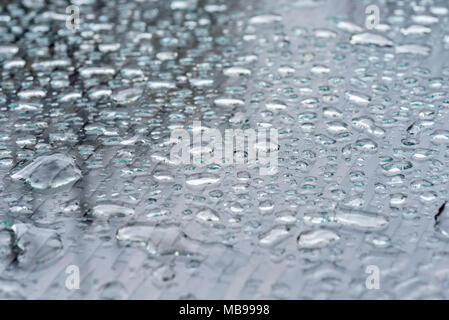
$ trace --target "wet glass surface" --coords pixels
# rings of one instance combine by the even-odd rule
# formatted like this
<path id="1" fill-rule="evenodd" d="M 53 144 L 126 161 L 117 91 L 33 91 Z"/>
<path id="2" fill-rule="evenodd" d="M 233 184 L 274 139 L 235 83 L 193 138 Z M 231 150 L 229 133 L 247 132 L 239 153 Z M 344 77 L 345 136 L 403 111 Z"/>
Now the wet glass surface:
<path id="1" fill-rule="evenodd" d="M 0 298 L 52 299 L 292 299 L 449 298 L 448 240 L 449 236 L 448 186 L 449 124 L 449 5 L 446 1 L 254 0 L 232 1 L 204 0 L 158 0 L 77 1 L 3 0 L 0 6 Z M 218 130 L 271 128 L 278 130 L 278 168 L 275 174 L 261 175 L 257 164 L 174 164 L 170 159 L 172 131 L 180 128 L 192 130 L 194 121 Z M 66 9 L 69 4 L 79 7 L 79 29 L 69 28 Z M 71 290 L 66 282 L 74 265 L 80 274 L 79 290 Z M 368 24 L 365 9 L 372 4 L 379 9 L 379 23 Z M 373 267 L 379 271 L 379 289 L 370 289 L 367 280 Z"/>

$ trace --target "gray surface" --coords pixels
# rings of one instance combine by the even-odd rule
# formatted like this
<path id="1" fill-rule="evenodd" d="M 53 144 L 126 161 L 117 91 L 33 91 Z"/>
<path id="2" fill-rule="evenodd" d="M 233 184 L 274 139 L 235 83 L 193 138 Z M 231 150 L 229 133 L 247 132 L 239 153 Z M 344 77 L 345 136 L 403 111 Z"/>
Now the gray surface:
<path id="1" fill-rule="evenodd" d="M 1 191 L 0 210 L 0 298 L 91 299 L 106 298 L 157 299 L 197 298 L 202 299 L 287 299 L 448 298 L 448 213 L 441 207 L 448 199 L 448 76 L 445 36 L 449 27 L 446 1 L 251 1 L 203 1 L 79 1 L 81 16 L 80 31 L 65 29 L 64 13 L 67 1 L 6 1 L 0 14 L 0 55 L 1 69 L 0 118 Z M 279 130 L 279 174 L 261 177 L 257 168 L 245 166 L 219 166 L 215 167 L 175 166 L 160 161 L 169 157 L 170 126 L 189 127 L 195 119 L 213 128 L 255 128 L 265 123 Z M 376 3 L 380 8 L 380 22 L 390 29 L 372 31 L 393 41 L 390 47 L 357 44 L 353 39 L 372 41 L 369 36 L 350 36 L 364 32 L 365 6 Z M 68 265 L 79 265 L 81 277 L 80 290 L 69 291 L 65 286 Z M 367 265 L 380 267 L 380 290 L 368 290 L 365 286 Z M 218 182 L 197 188 L 186 185 L 193 174 L 219 176 Z M 421 26 L 436 18 L 427 35 L 404 35 L 400 30 L 413 24 Z M 241 107 L 221 107 L 214 104 L 216 97 L 232 97 L 245 102 Z M 230 77 L 223 74 L 231 66 L 245 67 L 251 75 Z M 134 242 L 116 239 L 122 235 L 135 236 L 137 226 L 148 241 Z M 253 24 L 251 18 L 269 13 L 276 22 Z M 364 30 L 355 32 L 341 30 L 341 21 L 350 21 Z M 284 110 L 267 111 L 266 103 L 275 101 L 286 105 Z M 197 88 L 192 79 L 212 79 L 211 87 Z M 220 220 L 202 221 L 197 214 L 208 210 Z M 177 52 L 177 59 L 163 62 L 160 52 Z M 371 97 L 369 102 L 351 100 L 349 93 Z M 316 98 L 320 103 L 308 107 L 301 101 Z M 89 67 L 99 67 L 103 74 L 89 75 Z M 153 85 L 159 80 L 172 87 L 158 89 Z M 424 53 L 429 48 L 429 55 L 409 54 L 410 48 Z M 305 246 L 312 237 L 319 245 Z M 405 43 L 422 47 L 402 47 Z"/>

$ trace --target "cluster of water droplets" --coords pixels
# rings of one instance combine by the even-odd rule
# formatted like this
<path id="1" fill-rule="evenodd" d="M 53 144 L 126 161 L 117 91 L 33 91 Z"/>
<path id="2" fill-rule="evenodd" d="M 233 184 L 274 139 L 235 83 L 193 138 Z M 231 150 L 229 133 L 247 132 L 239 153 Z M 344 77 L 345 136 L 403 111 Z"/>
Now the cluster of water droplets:
<path id="1" fill-rule="evenodd" d="M 449 237 L 449 218 L 446 212 L 449 146 L 449 68 L 445 67 L 449 43 L 449 10 L 445 1 L 379 1 L 381 23 L 372 30 L 364 28 L 365 2 L 312 0 L 272 1 L 103 1 L 83 0 L 71 1 L 80 7 L 80 30 L 66 29 L 65 1 L 9 1 L 0 11 L 0 106 L 3 111 L 0 115 L 0 297 L 43 298 L 369 298 L 373 297 L 420 298 L 447 297 L 446 245 Z M 278 129 L 279 168 L 275 175 L 261 175 L 256 164 L 175 165 L 170 158 L 172 129 L 191 129 L 194 120 L 206 127 L 220 129 Z M 380 267 L 382 291 L 365 289 L 365 266 Z M 71 291 L 65 287 L 67 265 L 80 266 L 81 290 Z M 212 151 L 206 147 L 189 149 L 192 156 Z"/>

